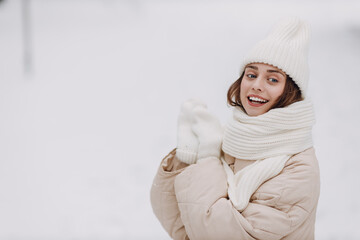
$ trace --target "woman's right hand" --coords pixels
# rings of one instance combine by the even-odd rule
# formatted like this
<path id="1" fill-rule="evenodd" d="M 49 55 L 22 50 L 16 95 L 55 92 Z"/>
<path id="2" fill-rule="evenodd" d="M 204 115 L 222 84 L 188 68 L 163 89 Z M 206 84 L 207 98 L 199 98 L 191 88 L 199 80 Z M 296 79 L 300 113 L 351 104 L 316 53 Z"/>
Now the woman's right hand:
<path id="1" fill-rule="evenodd" d="M 192 126 L 192 129 L 197 138 L 199 142 L 198 153 L 198 161 L 210 158 L 214 158 L 219 159 L 220 157 L 222 140 L 223 138 L 223 129 L 219 121 L 215 116 L 210 113 L 206 107 L 200 106 L 196 106 L 193 111 L 194 122 Z"/>
<path id="2" fill-rule="evenodd" d="M 184 102 L 181 106 L 180 112 L 178 117 L 177 130 L 177 144 L 176 157 L 181 161 L 188 164 L 192 164 L 196 162 L 198 153 L 199 141 L 197 137 L 194 133 L 192 129 L 192 125 L 194 124 L 194 115 L 193 111 L 195 107 L 201 107 L 206 108 L 206 104 L 205 104 L 199 100 L 193 99 L 189 99 Z"/>

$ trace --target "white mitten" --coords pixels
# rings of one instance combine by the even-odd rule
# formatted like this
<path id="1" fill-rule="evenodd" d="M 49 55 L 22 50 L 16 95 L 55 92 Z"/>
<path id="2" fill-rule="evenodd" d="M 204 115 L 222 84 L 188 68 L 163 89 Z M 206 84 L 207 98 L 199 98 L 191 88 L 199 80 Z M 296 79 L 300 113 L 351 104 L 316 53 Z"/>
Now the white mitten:
<path id="1" fill-rule="evenodd" d="M 194 120 L 193 117 L 193 110 L 196 106 L 200 106 L 206 108 L 205 104 L 198 100 L 193 99 L 189 99 L 182 104 L 178 118 L 177 137 L 177 146 L 176 155 L 179 160 L 183 162 L 188 164 L 192 164 L 196 162 L 199 143 L 197 136 L 193 132 L 191 128 Z"/>
<path id="2" fill-rule="evenodd" d="M 220 158 L 222 140 L 223 138 L 223 129 L 219 121 L 216 117 L 209 113 L 207 109 L 201 106 L 197 106 L 193 109 L 194 119 L 194 123 L 192 126 L 193 131 L 197 137 L 199 142 L 198 153 L 198 161 L 211 157 Z"/>

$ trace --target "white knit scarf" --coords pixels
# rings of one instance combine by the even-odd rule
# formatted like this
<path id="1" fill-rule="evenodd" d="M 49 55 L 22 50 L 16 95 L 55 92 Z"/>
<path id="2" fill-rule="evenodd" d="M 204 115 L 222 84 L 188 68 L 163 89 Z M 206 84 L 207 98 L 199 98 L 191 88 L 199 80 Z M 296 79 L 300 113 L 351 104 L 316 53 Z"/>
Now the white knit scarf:
<path id="1" fill-rule="evenodd" d="M 234 108 L 233 115 L 225 128 L 223 143 L 222 148 L 224 152 L 236 158 L 244 160 L 256 160 L 254 163 L 242 169 L 235 174 L 227 164 L 223 161 L 228 183 L 228 193 L 229 197 L 236 209 L 241 211 L 245 209 L 251 196 L 261 184 L 280 173 L 284 167 L 287 160 L 293 155 L 311 147 L 312 143 L 311 129 L 315 121 L 313 107 L 311 101 L 307 100 L 303 100 L 292 104 L 284 108 L 273 109 L 261 115 L 254 117 L 249 116 L 238 107 Z"/>

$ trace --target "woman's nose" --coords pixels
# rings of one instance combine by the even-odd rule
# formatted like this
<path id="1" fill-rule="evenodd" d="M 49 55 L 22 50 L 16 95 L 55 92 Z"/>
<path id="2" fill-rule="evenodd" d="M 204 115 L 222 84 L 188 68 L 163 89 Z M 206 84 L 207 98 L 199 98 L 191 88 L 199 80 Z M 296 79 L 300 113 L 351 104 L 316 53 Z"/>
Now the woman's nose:
<path id="1" fill-rule="evenodd" d="M 252 89 L 258 91 L 263 91 L 263 79 L 259 77 L 258 78 L 257 77 L 253 83 Z"/>

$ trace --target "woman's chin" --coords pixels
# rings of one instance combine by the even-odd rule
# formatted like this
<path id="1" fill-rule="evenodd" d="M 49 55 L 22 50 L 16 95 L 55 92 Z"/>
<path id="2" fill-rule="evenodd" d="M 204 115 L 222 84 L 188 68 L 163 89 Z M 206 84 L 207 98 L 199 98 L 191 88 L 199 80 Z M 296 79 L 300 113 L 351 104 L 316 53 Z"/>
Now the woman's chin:
<path id="1" fill-rule="evenodd" d="M 268 110 L 267 105 L 266 107 L 266 103 L 265 105 L 257 106 L 249 106 L 251 105 L 244 106 L 245 112 L 246 110 L 247 115 L 252 116 L 258 116 L 263 114 L 267 112 Z"/>

